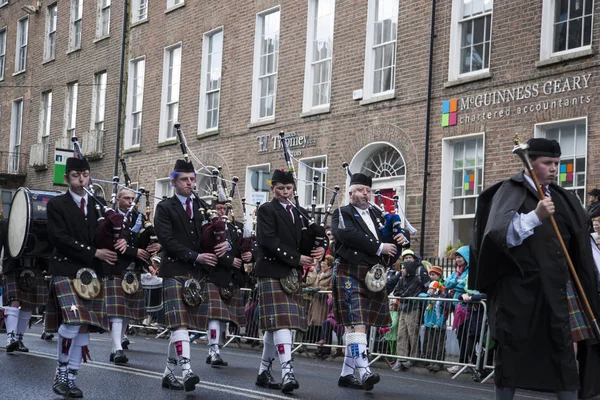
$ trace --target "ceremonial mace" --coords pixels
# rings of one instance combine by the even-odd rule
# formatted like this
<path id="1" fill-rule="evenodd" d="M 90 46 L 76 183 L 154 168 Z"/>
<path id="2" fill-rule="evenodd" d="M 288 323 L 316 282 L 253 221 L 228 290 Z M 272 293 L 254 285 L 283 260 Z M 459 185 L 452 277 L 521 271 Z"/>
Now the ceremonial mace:
<path id="1" fill-rule="evenodd" d="M 598 339 L 600 339 L 600 328 L 589 303 L 582 286 L 573 264 L 553 215 L 549 215 L 549 219 L 560 245 L 562 251 L 566 259 L 570 273 L 583 304 L 584 309 L 590 321 Z M 526 143 L 521 143 L 520 138 L 515 133 L 513 153 L 519 156 L 534 182 L 540 200 L 544 200 L 546 196 L 540 185 L 540 184 L 531 164 L 528 154 L 529 145 Z"/>

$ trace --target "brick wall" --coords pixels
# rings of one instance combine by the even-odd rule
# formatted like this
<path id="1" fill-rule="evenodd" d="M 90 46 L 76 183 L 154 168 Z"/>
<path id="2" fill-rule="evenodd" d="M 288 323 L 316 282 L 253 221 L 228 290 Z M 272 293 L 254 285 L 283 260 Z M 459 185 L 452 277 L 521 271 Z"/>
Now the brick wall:
<path id="1" fill-rule="evenodd" d="M 350 161 L 363 147 L 373 142 L 387 142 L 400 151 L 406 163 L 406 212 L 411 223 L 420 230 L 424 166 L 427 87 L 431 6 L 429 1 L 399 2 L 399 16 L 394 99 L 363 105 L 352 99 L 352 92 L 363 87 L 367 1 L 350 0 L 336 1 L 333 48 L 331 101 L 330 112 L 307 117 L 301 117 L 305 66 L 307 6 L 305 2 L 262 0 L 258 1 L 188 0 L 184 6 L 165 13 L 165 2 L 150 1 L 147 21 L 130 27 L 126 60 L 146 56 L 142 132 L 140 151 L 123 153 L 132 179 L 154 192 L 155 179 L 166 177 L 175 160 L 182 156 L 178 145 L 158 145 L 164 48 L 182 42 L 182 83 L 180 97 L 179 120 L 192 150 L 206 165 L 222 165 L 226 177 L 240 176 L 239 189 L 244 192 L 247 165 L 270 163 L 273 168 L 285 167 L 280 151 L 258 152 L 257 136 L 276 135 L 281 130 L 290 131 L 316 139 L 316 146 L 302 148 L 302 158 L 327 154 L 329 170 L 326 184 L 344 186 L 345 174 L 340 164 Z M 434 43 L 428 181 L 425 227 L 425 254 L 439 255 L 439 221 L 450 216 L 440 215 L 441 187 L 452 183 L 441 181 L 442 139 L 485 131 L 485 187 L 509 176 L 520 167 L 518 160 L 510 154 L 514 132 L 525 138 L 532 137 L 535 123 L 578 117 L 588 117 L 588 187 L 599 185 L 595 160 L 600 152 L 597 136 L 598 86 L 597 56 L 593 55 L 542 67 L 535 66 L 540 54 L 541 2 L 517 1 L 494 10 L 490 78 L 447 87 L 451 2 L 437 2 Z M 26 97 L 23 149 L 27 149 L 37 139 L 40 93 L 53 88 L 51 143 L 63 133 L 66 84 L 74 80 L 80 81 L 77 132 L 89 130 L 93 73 L 103 70 L 108 71 L 105 153 L 104 160 L 92 162 L 93 175 L 108 180 L 112 175 L 114 158 L 121 21 L 120 2 L 113 2 L 110 38 L 94 44 L 95 2 L 86 1 L 84 7 L 84 37 L 81 51 L 66 55 L 69 13 L 66 0 L 59 4 L 56 61 L 41 64 L 46 2 L 41 12 L 30 17 L 30 45 L 27 73 L 0 83 L 2 113 L 0 137 L 8 137 L 10 121 L 6 112 L 7 106 L 17 95 Z M 576 93 L 591 98 L 585 105 L 476 121 L 445 128 L 440 127 L 441 101 L 578 75 L 592 73 L 589 87 Z M 277 98 L 274 123 L 250 128 L 254 42 L 256 14 L 281 4 L 281 18 Z M 197 136 L 203 33 L 223 26 L 224 35 L 219 128 L 217 135 Z M 0 10 L 0 27 L 5 21 L 8 26 L 7 72 L 11 70 L 14 59 L 14 33 L 23 2 L 11 1 L 11 5 Z M 52 165 L 47 172 L 28 171 L 26 185 L 36 188 L 51 188 Z M 570 97 L 566 94 L 545 96 L 512 103 L 504 106 L 517 107 Z M 598 23 L 594 27 L 593 51 L 597 52 Z M 480 112 L 497 111 L 499 106 L 481 107 Z M 412 244 L 419 245 L 419 232 Z"/>

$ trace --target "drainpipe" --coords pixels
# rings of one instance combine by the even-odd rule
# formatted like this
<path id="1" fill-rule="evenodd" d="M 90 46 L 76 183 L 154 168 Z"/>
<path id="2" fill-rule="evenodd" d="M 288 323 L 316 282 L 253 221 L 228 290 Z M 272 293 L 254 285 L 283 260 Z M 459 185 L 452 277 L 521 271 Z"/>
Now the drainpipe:
<path id="1" fill-rule="evenodd" d="M 127 32 L 129 24 L 128 17 L 128 0 L 123 0 L 123 13 L 122 36 L 121 47 L 119 80 L 118 97 L 117 122 L 116 133 L 115 158 L 114 161 L 114 176 L 119 176 L 120 143 L 121 139 L 121 123 L 123 103 L 122 99 L 124 82 L 123 84 L 125 65 L 125 52 L 126 48 Z"/>
<path id="2" fill-rule="evenodd" d="M 427 190 L 428 178 L 429 149 L 430 131 L 431 94 L 432 90 L 432 71 L 433 49 L 435 34 L 435 14 L 436 0 L 432 0 L 430 41 L 429 50 L 428 73 L 427 99 L 426 108 L 426 115 L 424 155 L 424 164 L 423 179 L 422 198 L 421 221 L 421 227 L 419 253 L 423 257 L 424 250 L 426 215 Z"/>

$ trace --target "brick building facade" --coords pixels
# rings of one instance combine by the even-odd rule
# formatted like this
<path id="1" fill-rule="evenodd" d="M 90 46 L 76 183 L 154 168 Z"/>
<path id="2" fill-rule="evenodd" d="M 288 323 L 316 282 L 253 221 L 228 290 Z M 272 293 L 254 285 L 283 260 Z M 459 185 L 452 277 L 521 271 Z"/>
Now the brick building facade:
<path id="1" fill-rule="evenodd" d="M 133 181 L 160 197 L 169 193 L 168 173 L 181 153 L 171 125 L 178 120 L 194 155 L 207 167 L 222 166 L 225 177 L 240 176 L 239 191 L 251 202 L 269 200 L 266 178 L 272 169 L 285 167 L 277 132 L 287 131 L 294 157 L 304 163 L 329 169 L 326 175 L 315 173 L 330 188 L 338 183 L 345 194 L 345 173 L 341 163 L 348 162 L 353 172 L 363 171 L 374 176 L 374 186 L 390 197 L 397 194 L 409 220 L 419 230 L 412 243 L 427 255 L 441 255 L 448 243 L 468 242 L 477 193 L 520 168 L 518 159 L 510 154 L 514 133 L 525 139 L 535 136 L 557 137 L 564 149 L 561 184 L 575 189 L 583 201 L 586 190 L 597 185 L 595 160 L 599 150 L 597 135 L 597 27 L 590 24 L 599 6 L 588 0 L 517 1 L 494 10 L 492 0 L 437 0 L 433 22 L 432 2 L 400 2 L 396 0 L 296 1 L 247 1 L 131 0 L 128 14 L 120 151 Z M 76 1 L 57 2 L 56 61 L 43 62 L 47 9 L 52 2 L 43 0 L 39 12 L 29 15 L 30 37 L 26 72 L 12 77 L 18 19 L 28 14 L 21 7 L 33 2 L 11 0 L 0 8 L 0 27 L 7 25 L 6 74 L 0 85 L 0 138 L 8 144 L 13 128 L 11 112 L 15 99 L 24 98 L 22 152 L 32 160 L 32 147 L 39 139 L 43 92 L 53 90 L 50 144 L 67 134 L 68 83 L 79 82 L 76 134 L 83 138 L 96 128 L 92 110 L 97 103 L 97 73 L 107 72 L 103 147 L 102 158 L 92 161 L 92 176 L 108 180 L 113 175 L 117 117 L 122 18 L 122 4 L 110 4 L 110 37 L 96 40 L 99 18 L 107 0 L 85 2 L 81 22 L 83 27 L 81 49 L 68 54 L 70 21 Z M 53 149 L 51 144 L 47 171 L 29 164 L 19 183 L 37 189 L 53 189 Z M 301 203 L 309 206 L 313 172 L 296 162 Z M 430 97 L 428 91 L 431 25 L 434 21 Z M 200 171 L 200 191 L 207 189 L 206 171 Z M 331 195 L 319 192 L 319 208 L 323 208 Z M 423 193 L 425 167 L 428 171 L 426 198 Z M 423 209 L 425 213 L 423 243 L 420 232 Z M 425 161 L 427 133 L 429 138 L 427 167 Z M 8 170 L 0 178 L 15 178 Z M 103 186 L 108 198 L 110 186 Z"/>

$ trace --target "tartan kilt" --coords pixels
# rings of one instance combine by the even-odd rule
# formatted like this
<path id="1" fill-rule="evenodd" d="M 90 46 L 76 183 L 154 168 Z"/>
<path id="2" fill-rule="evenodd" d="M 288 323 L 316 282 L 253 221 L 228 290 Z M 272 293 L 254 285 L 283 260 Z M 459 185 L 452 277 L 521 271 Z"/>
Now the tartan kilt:
<path id="1" fill-rule="evenodd" d="M 224 322 L 231 322 L 239 326 L 245 325 L 246 323 L 244 298 L 241 290 L 237 289 L 233 297 L 228 300 L 223 299 L 220 294 L 218 285 L 209 281 L 203 287 L 202 296 L 204 300 L 199 307 L 199 321 L 200 327 L 204 330 L 208 330 L 208 321 L 213 320 L 218 320 Z"/>
<path id="2" fill-rule="evenodd" d="M 184 303 L 182 293 L 185 282 L 190 276 L 190 274 L 176 277 L 163 277 L 163 300 L 165 316 L 165 322 L 168 329 L 174 330 L 181 327 L 186 327 L 191 330 L 200 330 L 204 327 L 201 324 L 200 306 L 196 307 L 189 307 Z"/>
<path id="3" fill-rule="evenodd" d="M 387 292 L 384 290 L 377 292 L 371 292 L 367 287 L 365 283 L 365 278 L 367 273 L 371 267 L 366 265 L 362 265 L 335 263 L 332 279 L 333 308 L 336 322 L 344 326 L 361 325 L 380 327 L 385 327 L 391 325 Z"/>
<path id="4" fill-rule="evenodd" d="M 44 281 L 44 276 L 40 270 L 32 270 L 35 275 L 35 287 L 29 292 L 24 291 L 17 285 L 17 280 L 22 270 L 18 269 L 7 273 L 4 277 L 3 304 L 10 305 L 10 301 L 15 300 L 20 301 L 21 307 L 32 308 L 46 305 L 48 298 L 48 282 Z"/>
<path id="5" fill-rule="evenodd" d="M 573 283 L 569 280 L 567 283 L 567 295 L 569 315 L 569 320 L 573 341 L 573 342 L 577 342 L 589 339 L 593 339 L 595 336 L 589 324 L 587 323 L 588 319 L 585 315 L 574 289 Z"/>
<path id="6" fill-rule="evenodd" d="M 308 329 L 304 304 L 304 300 L 301 292 L 290 294 L 284 291 L 281 286 L 279 279 L 264 277 L 260 277 L 258 289 L 259 315 L 259 326 L 261 330 L 272 331 L 283 329 L 287 329 L 305 331 Z"/>
<path id="7" fill-rule="evenodd" d="M 125 293 L 122 288 L 122 277 L 115 276 L 113 279 L 105 278 L 103 280 L 104 291 L 103 292 L 104 298 L 105 312 L 108 318 L 127 318 L 131 320 L 140 320 L 146 318 L 146 313 L 144 297 L 140 279 L 140 286 L 137 292 L 130 295 Z"/>
<path id="8" fill-rule="evenodd" d="M 45 321 L 45 330 L 48 332 L 57 332 L 59 327 L 62 323 L 76 325 L 89 325 L 91 332 L 105 331 L 109 330 L 108 318 L 104 312 L 104 301 L 101 295 L 92 300 L 85 300 L 78 296 L 72 284 L 72 279 L 67 277 L 59 276 L 54 276 L 50 284 Z M 76 310 L 72 309 L 74 305 Z"/>

